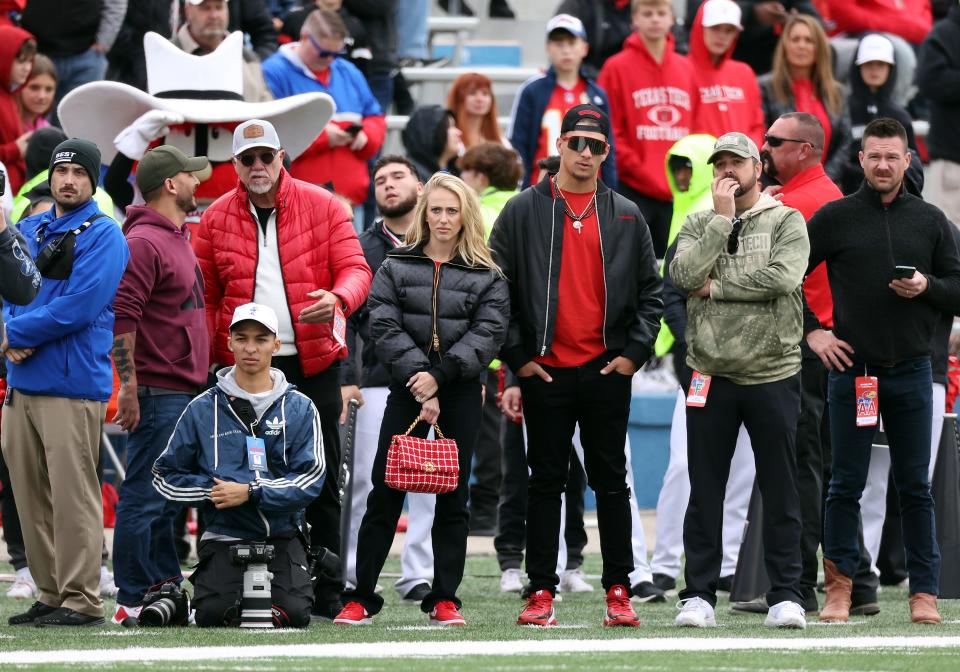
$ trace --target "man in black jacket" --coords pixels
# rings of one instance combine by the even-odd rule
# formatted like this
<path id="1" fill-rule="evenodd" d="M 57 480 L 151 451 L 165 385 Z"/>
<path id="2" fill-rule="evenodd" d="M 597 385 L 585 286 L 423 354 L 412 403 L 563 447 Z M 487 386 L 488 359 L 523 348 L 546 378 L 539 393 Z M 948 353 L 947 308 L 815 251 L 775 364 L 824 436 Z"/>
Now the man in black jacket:
<path id="1" fill-rule="evenodd" d="M 832 456 L 832 472 L 825 513 L 823 546 L 826 600 L 819 619 L 842 622 L 848 620 L 853 576 L 859 561 L 859 502 L 867 475 L 871 444 L 881 412 L 889 444 L 894 477 L 901 504 L 910 586 L 911 618 L 916 623 L 940 623 L 936 600 L 939 585 L 940 555 L 935 536 L 933 503 L 928 476 L 932 408 L 931 339 L 943 312 L 956 313 L 960 303 L 960 255 L 947 219 L 940 210 L 903 190 L 903 176 L 911 158 L 902 124 L 884 117 L 871 122 L 864 131 L 860 159 L 866 182 L 856 194 L 825 204 L 810 220 L 808 229 L 811 246 L 808 272 L 825 261 L 834 303 L 834 330 L 808 343 L 829 369 L 828 394 Z M 807 310 L 805 333 L 821 328 L 816 316 Z"/>
<path id="2" fill-rule="evenodd" d="M 491 236 L 491 247 L 511 287 L 511 321 L 501 356 L 520 379 L 528 434 L 529 496 L 527 519 L 527 569 L 532 592 L 518 624 L 555 625 L 553 600 L 559 578 L 555 571 L 559 537 L 561 496 L 567 480 L 573 432 L 579 423 L 588 479 L 596 494 L 603 561 L 602 585 L 607 593 L 606 625 L 639 625 L 629 601 L 633 561 L 630 536 L 632 528 L 624 446 L 630 406 L 632 374 L 650 357 L 662 310 L 660 279 L 647 226 L 635 205 L 599 182 L 596 175 L 609 152 L 609 118 L 595 105 L 578 105 L 565 114 L 556 146 L 562 161 L 559 173 L 514 197 L 501 212 Z"/>

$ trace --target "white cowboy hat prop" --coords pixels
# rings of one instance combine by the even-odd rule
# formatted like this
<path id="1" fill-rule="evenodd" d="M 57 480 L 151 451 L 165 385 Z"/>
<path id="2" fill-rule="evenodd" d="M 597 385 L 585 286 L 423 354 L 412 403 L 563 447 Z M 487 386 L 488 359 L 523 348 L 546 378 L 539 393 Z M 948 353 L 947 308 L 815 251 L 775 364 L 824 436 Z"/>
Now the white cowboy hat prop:
<path id="1" fill-rule="evenodd" d="M 67 136 L 88 138 L 101 148 L 103 163 L 110 163 L 118 151 L 132 159 L 140 159 L 150 143 L 160 138 L 189 155 L 205 155 L 214 163 L 231 159 L 232 126 L 253 118 L 266 119 L 277 128 L 287 154 L 293 159 L 307 149 L 335 113 L 335 103 L 329 95 L 322 93 L 306 93 L 267 102 L 247 102 L 243 100 L 243 34 L 238 31 L 228 36 L 215 51 L 203 56 L 196 56 L 185 52 L 157 33 L 148 32 L 144 37 L 148 93 L 120 82 L 98 81 L 83 85 L 66 94 L 58 108 L 59 117 Z"/>

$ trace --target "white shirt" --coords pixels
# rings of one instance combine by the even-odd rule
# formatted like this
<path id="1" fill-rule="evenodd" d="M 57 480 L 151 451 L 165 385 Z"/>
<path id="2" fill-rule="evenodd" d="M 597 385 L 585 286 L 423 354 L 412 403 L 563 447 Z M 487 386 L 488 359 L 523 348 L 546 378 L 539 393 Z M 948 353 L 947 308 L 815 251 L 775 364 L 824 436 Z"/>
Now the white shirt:
<path id="1" fill-rule="evenodd" d="M 271 307 L 278 315 L 278 337 L 282 343 L 276 356 L 289 356 L 297 354 L 294 336 L 294 329 L 281 270 L 275 208 L 271 214 L 267 223 L 265 236 L 253 203 L 248 203 L 249 207 L 257 226 L 258 258 L 253 301 Z"/>

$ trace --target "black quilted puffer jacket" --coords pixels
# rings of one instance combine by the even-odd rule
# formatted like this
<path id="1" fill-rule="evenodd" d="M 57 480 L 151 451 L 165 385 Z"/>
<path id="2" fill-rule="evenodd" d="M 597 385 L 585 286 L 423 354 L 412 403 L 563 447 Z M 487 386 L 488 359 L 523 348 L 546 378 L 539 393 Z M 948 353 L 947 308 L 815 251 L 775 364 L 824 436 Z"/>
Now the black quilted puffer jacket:
<path id="1" fill-rule="evenodd" d="M 509 296 L 506 282 L 500 274 L 487 268 L 469 266 L 458 256 L 438 266 L 424 253 L 421 247 L 400 247 L 391 251 L 375 277 L 369 294 L 370 330 L 378 358 L 389 371 L 392 381 L 405 384 L 413 374 L 422 371 L 430 372 L 441 387 L 454 380 L 477 379 L 483 374 L 505 340 L 509 311 Z"/>

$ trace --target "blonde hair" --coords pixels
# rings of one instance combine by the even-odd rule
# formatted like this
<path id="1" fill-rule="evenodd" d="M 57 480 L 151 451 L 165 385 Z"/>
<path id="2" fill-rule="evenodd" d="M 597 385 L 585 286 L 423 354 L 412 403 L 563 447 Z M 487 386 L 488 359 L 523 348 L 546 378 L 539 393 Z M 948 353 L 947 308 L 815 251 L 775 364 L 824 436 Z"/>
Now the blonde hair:
<path id="1" fill-rule="evenodd" d="M 417 205 L 412 226 L 408 229 L 405 239 L 405 244 L 412 247 L 428 242 L 430 238 L 429 226 L 426 219 L 428 198 L 431 193 L 439 189 L 444 189 L 456 195 L 460 204 L 460 219 L 461 229 L 455 248 L 455 254 L 460 256 L 468 266 L 481 266 L 502 273 L 494 261 L 486 241 L 485 229 L 478 198 L 472 189 L 459 178 L 448 173 L 437 172 L 427 181 Z"/>
<path id="2" fill-rule="evenodd" d="M 793 81 L 790 75 L 786 54 L 786 43 L 792 29 L 799 24 L 805 25 L 809 30 L 815 44 L 815 56 L 811 80 L 816 94 L 830 115 L 838 115 L 842 110 L 844 101 L 838 84 L 833 75 L 832 53 L 825 33 L 817 20 L 807 15 L 799 14 L 790 17 L 786 22 L 775 50 L 772 67 L 772 92 L 781 104 L 787 104 L 791 98 Z"/>
<path id="3" fill-rule="evenodd" d="M 632 0 L 631 5 L 631 14 L 635 14 L 641 7 L 650 7 L 654 8 L 659 7 L 666 7 L 670 9 L 672 14 L 674 12 L 673 3 L 669 0 Z"/>

